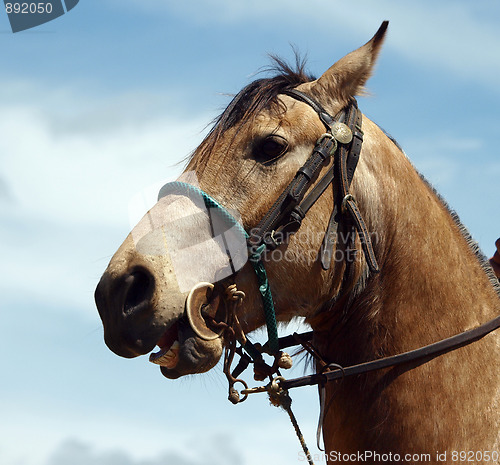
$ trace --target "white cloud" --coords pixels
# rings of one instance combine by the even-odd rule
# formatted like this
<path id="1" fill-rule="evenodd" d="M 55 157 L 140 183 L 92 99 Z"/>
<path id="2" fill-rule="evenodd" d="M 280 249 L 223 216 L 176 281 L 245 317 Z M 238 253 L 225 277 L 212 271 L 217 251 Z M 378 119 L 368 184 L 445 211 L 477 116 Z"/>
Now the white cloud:
<path id="1" fill-rule="evenodd" d="M 233 438 L 229 435 L 222 436 L 210 434 L 199 438 L 192 437 L 189 442 L 197 442 L 196 452 L 186 447 L 179 447 L 162 452 L 155 456 L 149 458 L 135 457 L 127 451 L 122 449 L 112 449 L 100 450 L 87 443 L 74 439 L 66 440 L 53 452 L 44 465 L 164 465 L 230 465 L 237 464 L 242 465 L 246 463 L 241 454 L 235 447 Z"/>
<path id="2" fill-rule="evenodd" d="M 24 103 L 1 105 L 0 128 L 2 135 L 0 150 L 2 161 L 2 175 L 22 209 L 34 215 L 67 223 L 73 221 L 79 223 L 91 222 L 118 223 L 125 217 L 128 200 L 138 191 L 161 178 L 174 176 L 181 171 L 181 167 L 174 165 L 184 158 L 200 142 L 204 123 L 209 120 L 209 116 L 195 120 L 175 120 L 164 114 L 146 117 L 144 103 L 138 107 L 138 96 L 123 96 L 115 101 L 93 99 L 90 105 L 75 93 L 62 100 L 58 97 L 57 107 Z M 50 100 L 50 90 L 42 89 L 37 92 Z M 71 116 L 60 109 L 72 108 Z M 122 209 L 117 210 L 117 199 Z"/>
<path id="3" fill-rule="evenodd" d="M 425 175 L 428 180 L 439 189 L 448 189 L 460 185 L 460 177 L 472 174 L 470 169 L 467 169 L 470 153 L 477 153 L 486 146 L 486 141 L 478 137 L 465 137 L 460 135 L 433 133 L 414 138 L 407 138 L 404 144 L 407 152 L 412 154 L 412 158 L 420 172 Z"/>
<path id="4" fill-rule="evenodd" d="M 10 189 L 6 181 L 0 177 L 0 203 L 4 202 L 8 202 L 12 200 L 11 197 Z"/>
<path id="5" fill-rule="evenodd" d="M 19 86 L 15 83 L 4 82 L 1 88 L 13 89 L 10 97 L 0 93 L 0 191 L 2 260 L 0 266 L 3 278 L 0 287 L 8 292 L 32 296 L 57 307 L 86 308 L 92 304 L 93 289 L 113 252 L 131 228 L 128 222 L 128 204 L 135 194 L 158 180 L 176 177 L 183 168 L 178 164 L 202 139 L 202 129 L 211 116 L 202 114 L 198 119 L 175 119 L 160 111 L 158 103 L 167 101 L 169 95 L 125 94 L 107 98 L 83 96 L 76 90 L 43 88 L 31 81 Z"/>

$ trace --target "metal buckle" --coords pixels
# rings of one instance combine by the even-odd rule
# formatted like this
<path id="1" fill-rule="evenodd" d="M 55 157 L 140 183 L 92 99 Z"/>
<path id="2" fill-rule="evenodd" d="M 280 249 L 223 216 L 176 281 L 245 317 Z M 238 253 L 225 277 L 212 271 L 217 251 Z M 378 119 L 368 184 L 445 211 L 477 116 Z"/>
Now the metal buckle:
<path id="1" fill-rule="evenodd" d="M 320 144 L 325 138 L 329 138 L 333 140 L 335 139 L 333 135 L 330 133 L 323 133 L 318 139 L 317 138 L 316 145 Z"/>
<path id="2" fill-rule="evenodd" d="M 276 238 L 275 236 L 276 230 L 272 230 L 270 235 L 270 239 L 271 239 L 275 247 L 276 248 L 280 246 L 283 242 L 281 238 Z"/>
<path id="3" fill-rule="evenodd" d="M 316 145 L 320 145 L 323 141 L 323 140 L 327 138 L 331 140 L 333 144 L 333 146 L 331 150 L 330 151 L 330 156 L 333 156 L 338 147 L 337 140 L 332 133 L 324 133 L 317 139 L 316 144 Z"/>
<path id="4" fill-rule="evenodd" d="M 356 202 L 356 201 L 353 195 L 351 194 L 347 194 L 343 199 L 341 205 L 341 210 L 344 214 L 347 208 L 347 202 L 351 201 Z"/>

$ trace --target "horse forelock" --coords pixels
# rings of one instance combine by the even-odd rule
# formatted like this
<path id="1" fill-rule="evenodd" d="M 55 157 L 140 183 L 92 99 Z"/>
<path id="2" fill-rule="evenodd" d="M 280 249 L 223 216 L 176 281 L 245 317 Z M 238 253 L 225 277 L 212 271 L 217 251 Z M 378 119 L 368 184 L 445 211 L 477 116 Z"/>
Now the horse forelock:
<path id="1" fill-rule="evenodd" d="M 262 71 L 274 73 L 269 77 L 257 79 L 246 86 L 235 96 L 224 110 L 212 123 L 212 127 L 207 135 L 200 145 L 190 156 L 189 163 L 193 163 L 197 167 L 203 168 L 207 163 L 213 149 L 222 136 L 229 130 L 236 127 L 244 122 L 251 122 L 259 114 L 264 111 L 269 111 L 273 114 L 280 114 L 286 110 L 276 97 L 286 89 L 292 88 L 316 79 L 305 71 L 306 61 L 295 53 L 295 68 L 277 56 L 270 56 L 273 64 Z"/>

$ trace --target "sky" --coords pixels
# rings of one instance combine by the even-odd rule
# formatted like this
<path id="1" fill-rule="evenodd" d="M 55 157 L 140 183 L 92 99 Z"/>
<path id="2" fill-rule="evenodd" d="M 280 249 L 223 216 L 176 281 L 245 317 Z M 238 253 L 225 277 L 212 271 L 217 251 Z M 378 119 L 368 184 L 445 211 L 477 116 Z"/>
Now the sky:
<path id="1" fill-rule="evenodd" d="M 229 99 L 269 64 L 268 52 L 293 60 L 293 46 L 308 57 L 308 70 L 318 76 L 338 59 L 369 40 L 383 20 L 390 19 L 390 30 L 369 87 L 370 96 L 358 99 L 361 110 L 395 137 L 419 171 L 425 175 L 459 215 L 486 255 L 491 256 L 500 233 L 498 181 L 500 177 L 500 3 L 495 0 L 420 0 L 358 0 L 355 15 L 349 2 L 312 0 L 306 2 L 202 0 L 188 3 L 163 0 L 82 0 L 71 12 L 40 27 L 12 34 L 6 14 L 0 13 L 0 39 L 2 46 L 0 73 L 0 338 L 0 465 L 192 465 L 207 464 L 300 463 L 300 449 L 286 414 L 269 405 L 263 394 L 234 407 L 226 399 L 226 387 L 220 365 L 207 374 L 169 381 L 144 357 L 127 361 L 107 350 L 93 297 L 95 287 L 110 258 L 130 230 L 130 207 L 139 192 L 165 179 L 175 179 L 182 170 L 182 160 L 200 143 L 209 122 L 229 103 Z M 308 442 L 314 452 L 318 404 L 315 388 L 304 388 L 292 393 L 293 405 Z M 307 367 L 298 366 L 290 375 L 300 376 Z M 285 332 L 291 332 L 299 326 L 294 323 Z"/>

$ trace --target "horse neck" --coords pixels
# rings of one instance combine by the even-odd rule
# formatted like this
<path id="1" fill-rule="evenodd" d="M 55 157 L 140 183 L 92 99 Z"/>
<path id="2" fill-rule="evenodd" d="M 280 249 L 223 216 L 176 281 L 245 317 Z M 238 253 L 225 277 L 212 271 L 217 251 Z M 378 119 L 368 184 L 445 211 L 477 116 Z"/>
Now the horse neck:
<path id="1" fill-rule="evenodd" d="M 365 140 L 358 169 L 354 178 L 352 190 L 374 240 L 374 247 L 381 271 L 358 286 L 356 296 L 340 300 L 312 322 L 319 348 L 326 360 L 346 366 L 418 348 L 477 326 L 496 316 L 499 310 L 498 295 L 457 222 L 429 185 L 420 177 L 404 154 L 382 132 L 375 124 L 364 118 Z M 325 422 L 326 435 L 334 430 L 354 449 L 363 445 L 353 443 L 364 437 L 360 429 L 367 428 L 377 429 L 376 423 L 387 421 L 387 404 L 403 405 L 408 399 L 395 398 L 404 394 L 384 388 L 393 381 L 380 374 L 370 374 L 363 380 L 363 390 L 353 381 L 345 381 L 343 392 L 336 391 L 337 386 L 328 387 L 329 397 L 335 394 L 338 419 Z M 414 384 L 419 382 L 422 371 L 417 369 L 409 374 Z M 488 361 L 475 358 L 478 366 Z M 454 388 L 441 386 L 442 393 Z M 351 430 L 346 440 L 345 429 Z M 359 412 L 348 411 L 359 407 Z"/>
<path id="2" fill-rule="evenodd" d="M 386 345 L 391 339 L 393 347 L 387 346 L 386 351 L 411 349 L 477 325 L 494 316 L 498 308 L 498 297 L 479 259 L 478 254 L 460 223 L 434 191 L 417 172 L 404 154 L 373 122 L 364 118 L 365 141 L 358 169 L 354 178 L 352 190 L 370 231 L 381 272 L 370 277 L 356 292 L 358 296 L 350 299 L 349 309 L 345 308 L 345 299 L 340 302 L 342 314 L 349 313 L 356 325 L 365 324 L 372 328 L 378 323 L 384 327 Z M 339 311 L 338 305 L 329 311 L 332 316 Z M 336 325 L 344 324 L 334 319 Z M 342 318 L 345 324 L 350 319 Z M 366 339 L 366 334 L 358 336 Z"/>
<path id="3" fill-rule="evenodd" d="M 356 303 L 358 307 L 369 306 L 368 315 L 373 320 L 378 320 L 390 334 L 398 350 L 408 350 L 478 325 L 495 316 L 498 309 L 498 296 L 478 257 L 479 253 L 456 216 L 452 214 L 435 192 L 416 171 L 405 155 L 374 123 L 365 118 L 366 142 L 357 182 L 353 187 L 375 241 L 375 248 L 382 272 L 371 280 L 364 292 L 364 298 L 371 296 L 370 302 L 360 300 Z"/>

